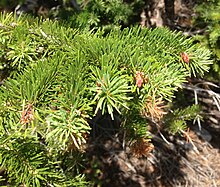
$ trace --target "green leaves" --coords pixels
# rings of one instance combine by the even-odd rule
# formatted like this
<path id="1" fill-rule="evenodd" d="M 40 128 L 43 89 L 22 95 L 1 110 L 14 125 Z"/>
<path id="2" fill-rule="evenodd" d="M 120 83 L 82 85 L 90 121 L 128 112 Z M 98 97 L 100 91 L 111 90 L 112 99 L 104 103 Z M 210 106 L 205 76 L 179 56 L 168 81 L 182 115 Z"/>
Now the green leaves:
<path id="1" fill-rule="evenodd" d="M 27 102 L 28 103 L 36 105 L 42 102 L 42 100 L 47 101 L 45 100 L 46 98 L 48 93 L 51 88 L 56 76 L 58 66 L 60 61 L 59 56 L 57 56 L 53 58 L 55 59 L 50 59 L 47 61 L 40 61 L 32 67 L 28 67 L 23 73 L 24 74 L 17 74 L 17 77 L 13 79 L 12 78 L 8 79 L 8 80 L 5 85 L 1 87 L 1 89 L 4 99 L 8 99 L 9 100 L 4 102 L 10 102 L 13 106 L 11 107 L 16 107 L 21 106 L 23 101 Z"/>
<path id="2" fill-rule="evenodd" d="M 210 51 L 200 46 L 195 45 L 193 46 L 187 50 L 189 55 L 189 64 L 184 63 L 184 65 L 188 70 L 190 74 L 191 75 L 196 76 L 198 75 L 203 76 L 205 72 L 206 73 L 207 73 L 210 67 L 208 67 L 212 64 L 212 60 L 210 60 L 210 55 L 211 55 Z"/>
<path id="3" fill-rule="evenodd" d="M 112 64 L 107 65 L 109 64 L 108 63 L 104 64 L 104 58 L 102 64 L 101 69 L 100 69 L 96 67 L 91 67 L 91 69 L 93 76 L 93 81 L 95 82 L 95 86 L 91 90 L 96 93 L 95 98 L 94 96 L 94 101 L 97 101 L 97 104 L 95 112 L 96 113 L 100 110 L 101 110 L 103 115 L 106 111 L 111 115 L 112 120 L 113 119 L 114 119 L 113 113 L 115 109 L 120 115 L 120 111 L 121 107 L 127 108 L 128 109 L 126 102 L 132 98 L 127 95 L 130 91 L 130 87 L 128 85 L 128 76 L 121 74 L 124 72 L 122 71 L 118 71 L 116 67 Z"/>
<path id="4" fill-rule="evenodd" d="M 34 46 L 35 42 L 33 42 L 33 40 L 29 32 L 27 24 L 27 20 L 23 20 L 25 19 L 20 17 L 16 18 L 13 14 L 2 14 L 1 12 L 0 18 L 0 22 L 2 25 L 2 27 L 0 27 L 0 45 L 2 49 L 0 56 L 1 58 L 5 59 L 5 62 L 1 62 L 3 67 L 4 66 L 8 65 L 7 66 L 15 68 L 19 70 L 21 70 L 26 66 L 31 63 L 34 63 L 34 60 L 36 60 L 36 56 L 35 55 L 36 51 L 36 47 Z"/>
<path id="5" fill-rule="evenodd" d="M 201 108 L 197 105 L 193 105 L 182 109 L 177 109 L 167 115 L 165 120 L 166 128 L 167 130 L 173 134 L 180 133 L 183 131 L 185 131 L 187 127 L 187 125 L 186 121 L 193 120 L 199 117 L 200 118 L 202 117 L 199 115 L 200 109 Z"/>
<path id="6" fill-rule="evenodd" d="M 47 120 L 47 124 L 46 141 L 49 142 L 50 146 L 56 148 L 60 145 L 62 149 L 66 149 L 68 144 L 69 146 L 72 142 L 76 148 L 80 149 L 81 145 L 86 143 L 86 139 L 85 138 L 87 133 L 89 132 L 90 128 L 86 120 L 89 116 L 84 114 L 83 108 L 77 108 L 77 104 L 75 104 L 69 111 L 63 110 L 65 109 L 61 109 L 58 111 L 50 112 L 50 113 L 46 120 Z"/>
<path id="7" fill-rule="evenodd" d="M 50 158 L 47 156 L 47 152 L 45 147 L 41 144 L 35 140 L 30 138 L 15 137 L 0 137 L 0 141 L 5 143 L 0 145 L 0 164 L 2 168 L 5 168 L 11 183 L 15 185 L 20 185 L 24 184 L 28 186 L 39 187 L 43 185 L 50 184 L 56 184 L 61 178 L 60 172 L 56 172 L 56 163 L 49 162 Z"/>

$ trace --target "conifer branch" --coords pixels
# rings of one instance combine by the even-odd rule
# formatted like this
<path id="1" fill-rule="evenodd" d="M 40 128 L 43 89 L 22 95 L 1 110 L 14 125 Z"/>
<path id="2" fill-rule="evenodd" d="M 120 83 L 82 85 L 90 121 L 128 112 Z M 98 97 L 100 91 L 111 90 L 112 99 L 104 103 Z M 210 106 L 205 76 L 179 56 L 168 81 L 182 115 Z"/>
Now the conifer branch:
<path id="1" fill-rule="evenodd" d="M 201 48 L 194 44 L 192 39 L 187 39 L 182 33 L 173 32 L 166 28 L 149 29 L 138 27 L 122 29 L 113 29 L 107 33 L 104 29 L 89 31 L 81 31 L 69 27 L 56 21 L 37 19 L 25 16 L 16 17 L 11 14 L 0 13 L 0 35 L 1 59 L 0 67 L 6 67 L 10 70 L 7 78 L 0 87 L 0 166 L 7 171 L 12 182 L 16 185 L 43 186 L 50 185 L 72 186 L 79 181 L 83 184 L 87 184 L 84 178 L 80 178 L 77 172 L 69 173 L 70 165 L 65 164 L 63 169 L 60 164 L 63 154 L 72 151 L 82 154 L 82 147 L 86 143 L 91 129 L 89 122 L 100 110 L 102 117 L 109 114 L 113 121 L 117 113 L 120 123 L 120 127 L 125 129 L 127 135 L 126 140 L 134 143 L 134 150 L 139 154 L 151 149 L 148 118 L 153 118 L 164 121 L 168 130 L 174 134 L 186 130 L 186 120 L 193 120 L 198 113 L 198 109 L 194 106 L 167 114 L 166 103 L 172 101 L 174 95 L 190 75 L 202 75 L 209 69 L 210 59 L 210 52 Z M 97 17 L 91 17 L 91 24 L 96 24 Z M 98 6 L 105 7 L 105 3 L 101 2 Z M 19 171 L 23 174 L 18 176 Z M 118 3 L 117 8 L 121 7 Z"/>

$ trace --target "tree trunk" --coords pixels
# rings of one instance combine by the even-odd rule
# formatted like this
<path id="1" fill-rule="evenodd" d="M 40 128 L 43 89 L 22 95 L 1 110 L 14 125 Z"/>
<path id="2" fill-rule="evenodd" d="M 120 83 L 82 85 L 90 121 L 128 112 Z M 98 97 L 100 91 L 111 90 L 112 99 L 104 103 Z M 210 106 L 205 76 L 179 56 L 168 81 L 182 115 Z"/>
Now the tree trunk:
<path id="1" fill-rule="evenodd" d="M 165 11 L 167 20 L 166 21 L 167 25 L 172 27 L 173 25 L 175 13 L 174 8 L 174 0 L 164 0 L 165 2 Z"/>
<path id="2" fill-rule="evenodd" d="M 164 13 L 164 0 L 151 0 L 149 3 L 149 8 L 148 13 L 149 19 L 149 23 L 151 27 L 160 27 L 164 25 L 163 15 Z"/>
<path id="3" fill-rule="evenodd" d="M 175 16 L 174 5 L 175 0 L 148 0 L 145 5 L 145 9 L 143 11 L 141 15 L 142 20 L 141 23 L 142 26 L 153 27 L 161 27 L 166 25 L 170 27 L 172 27 L 174 20 Z"/>

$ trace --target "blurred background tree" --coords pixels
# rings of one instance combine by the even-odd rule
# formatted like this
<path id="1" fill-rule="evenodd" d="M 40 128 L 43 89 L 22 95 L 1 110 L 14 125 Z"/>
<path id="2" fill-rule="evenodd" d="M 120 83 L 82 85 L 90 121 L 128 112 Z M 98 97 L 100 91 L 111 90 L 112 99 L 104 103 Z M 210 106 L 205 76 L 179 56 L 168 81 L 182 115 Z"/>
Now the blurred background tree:
<path id="1" fill-rule="evenodd" d="M 215 81 L 219 80 L 220 76 L 220 0 L 207 0 L 202 3 L 196 6 L 196 10 L 197 16 L 195 20 L 194 21 L 194 26 L 197 31 L 201 32 L 195 36 L 196 41 L 197 40 L 204 46 L 212 51 L 214 62 L 211 70 L 207 76 L 210 79 Z"/>
<path id="2" fill-rule="evenodd" d="M 108 28 L 119 27 L 119 26 L 124 27 L 131 25 L 140 24 L 143 26 L 151 27 L 155 27 L 167 25 L 172 28 L 174 24 L 175 16 L 175 2 L 178 2 L 180 0 L 150 0 L 146 1 L 142 0 L 105 0 L 107 1 L 101 0 L 50 0 L 46 1 L 38 0 L 25 0 L 5 1 L 5 0 L 0 2 L 0 7 L 5 10 L 12 11 L 16 10 L 18 15 L 22 12 L 27 13 L 31 13 L 36 16 L 42 16 L 45 18 L 49 17 L 68 21 L 69 24 L 73 26 L 77 26 L 81 28 L 85 28 L 104 27 Z"/>

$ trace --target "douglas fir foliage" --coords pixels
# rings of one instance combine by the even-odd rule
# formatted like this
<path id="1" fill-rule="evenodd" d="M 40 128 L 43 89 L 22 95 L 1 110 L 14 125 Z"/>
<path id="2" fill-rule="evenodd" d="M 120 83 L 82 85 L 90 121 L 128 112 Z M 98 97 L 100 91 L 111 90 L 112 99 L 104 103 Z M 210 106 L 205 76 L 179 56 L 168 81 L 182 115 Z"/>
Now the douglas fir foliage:
<path id="1" fill-rule="evenodd" d="M 172 101 L 174 93 L 189 76 L 203 75 L 207 70 L 210 63 L 208 51 L 193 43 L 191 39 L 187 39 L 180 33 L 172 32 L 165 28 L 149 29 L 142 29 L 138 27 L 120 30 L 116 29 L 106 34 L 102 29 L 95 32 L 85 32 L 72 29 L 48 20 L 43 21 L 26 17 L 17 18 L 11 14 L 0 14 L 0 64 L 2 75 L 7 73 L 7 79 L 2 76 L 0 91 L 0 169 L 7 178 L 8 185 L 15 186 L 85 186 L 89 185 L 81 174 L 83 162 L 82 157 L 84 147 L 88 139 L 91 128 L 90 123 L 91 119 L 98 115 L 109 115 L 114 120 L 120 118 L 120 127 L 127 132 L 127 141 L 133 142 L 133 150 L 138 154 L 149 149 L 149 138 L 148 124 L 149 120 L 160 121 L 166 113 L 166 104 Z M 186 117 L 180 118 L 181 111 L 174 112 L 167 121 L 167 130 L 170 122 L 172 133 L 181 132 L 178 130 L 185 130 L 184 120 L 192 119 L 192 116 L 187 117 L 186 113 L 189 109 L 183 112 Z"/>

